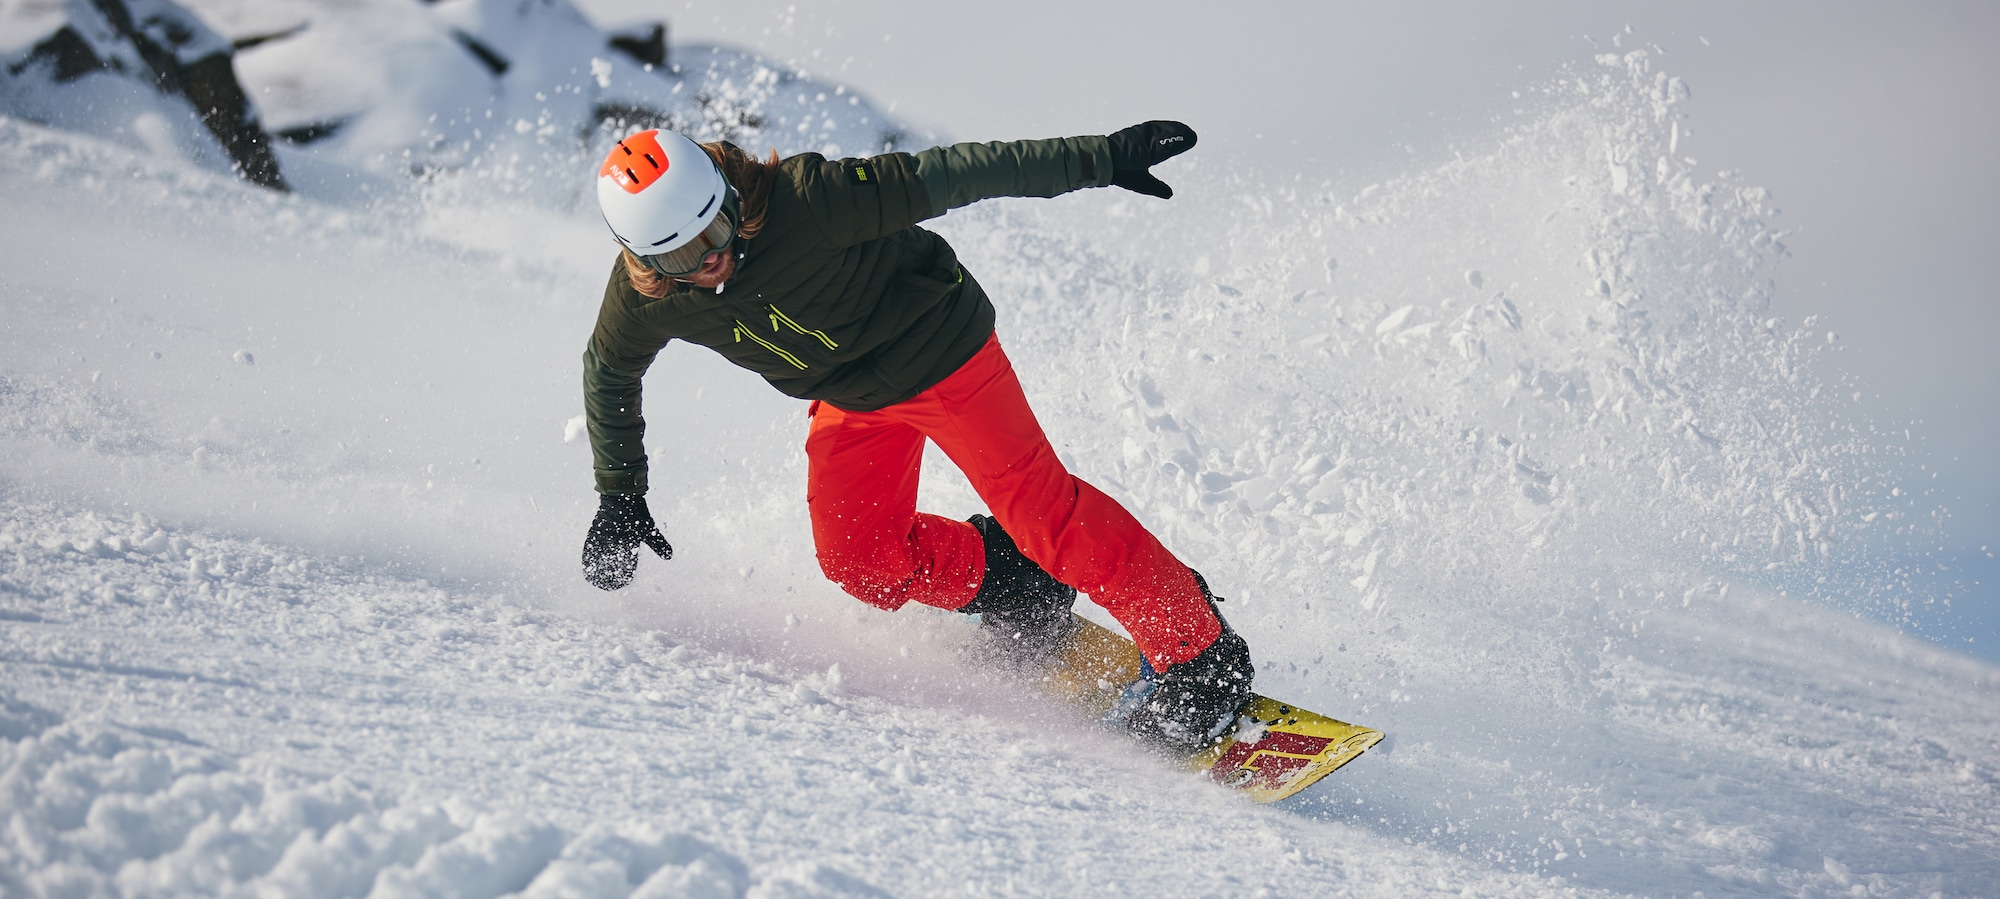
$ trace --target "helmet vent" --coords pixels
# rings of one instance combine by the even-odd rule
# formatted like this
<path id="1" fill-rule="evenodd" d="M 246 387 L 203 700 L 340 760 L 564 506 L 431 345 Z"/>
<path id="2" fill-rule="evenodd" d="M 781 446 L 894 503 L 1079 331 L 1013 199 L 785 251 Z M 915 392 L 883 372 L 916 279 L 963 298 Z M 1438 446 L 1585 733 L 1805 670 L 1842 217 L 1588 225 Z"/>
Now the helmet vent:
<path id="1" fill-rule="evenodd" d="M 651 153 L 644 153 L 643 158 L 656 169 L 662 168 L 654 158 Z"/>

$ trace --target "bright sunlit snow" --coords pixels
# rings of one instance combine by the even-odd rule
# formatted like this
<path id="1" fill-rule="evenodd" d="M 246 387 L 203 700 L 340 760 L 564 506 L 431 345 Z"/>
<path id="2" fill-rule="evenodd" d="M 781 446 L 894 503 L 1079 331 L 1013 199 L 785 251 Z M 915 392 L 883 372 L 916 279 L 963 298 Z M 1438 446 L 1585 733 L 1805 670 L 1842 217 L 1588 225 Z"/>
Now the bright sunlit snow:
<path id="1" fill-rule="evenodd" d="M 1245 174 L 1195 152 L 1161 172 L 1179 191 L 1170 203 L 1112 190 L 973 206 L 935 222 L 1000 305 L 1000 332 L 1050 435 L 1070 466 L 1126 503 L 1215 585 L 1259 661 L 1258 690 L 1386 731 L 1393 739 L 1292 801 L 1264 808 L 1152 761 L 964 657 L 971 630 L 953 614 L 864 608 L 818 575 L 803 507 L 805 407 L 694 348 L 670 347 L 647 379 L 654 508 L 678 552 L 615 595 L 584 586 L 576 556 L 593 508 L 578 362 L 614 252 L 588 193 L 608 132 L 591 130 L 595 105 L 645 103 L 757 150 L 867 153 L 908 137 L 845 87 L 793 77 L 734 50 L 675 48 L 680 73 L 626 72 L 553 3 L 543 42 L 462 2 L 360 5 L 293 38 L 242 51 L 236 63 L 271 129 L 343 122 L 315 144 L 278 146 L 294 195 L 242 185 L 205 152 L 193 113 L 98 73 L 65 88 L 11 81 L 8 98 L 125 97 L 57 125 L 0 117 L 0 736 L 0 895 L 614 896 L 1127 895 L 1991 895 L 2000 871 L 2000 670 L 1896 632 L 1934 612 L 1886 557 L 1935 533 L 1935 510 L 1910 494 L 1909 434 L 1880 432 L 1809 365 L 1830 334 L 1768 309 L 1785 239 L 1756 185 L 1699 178 L 1673 145 L 1694 102 L 1654 53 L 1608 53 L 1524 94 L 1519 125 L 1464 141 L 1456 160 L 1365 187 Z M 929 458 L 926 506 L 963 517 L 982 509 L 945 460 Z M 469 61 L 452 28 L 526 62 L 495 78 Z M 218 2 L 221 29 L 291 28 L 281 15 Z M 380 57 L 345 57 L 341 42 L 363 29 L 392 34 Z M 385 75 L 435 81 L 434 95 L 395 91 Z"/>

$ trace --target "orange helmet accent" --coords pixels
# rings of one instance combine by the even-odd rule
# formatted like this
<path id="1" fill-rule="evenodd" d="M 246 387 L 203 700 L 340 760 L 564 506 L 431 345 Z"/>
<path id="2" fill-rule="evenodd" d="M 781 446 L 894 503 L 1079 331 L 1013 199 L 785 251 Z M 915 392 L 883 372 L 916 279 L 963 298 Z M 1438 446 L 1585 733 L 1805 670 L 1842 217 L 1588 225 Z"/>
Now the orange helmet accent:
<path id="1" fill-rule="evenodd" d="M 609 176 L 628 194 L 638 194 L 667 171 L 670 162 L 659 142 L 657 129 L 638 132 L 620 141 L 607 157 L 600 171 L 600 177 Z"/>

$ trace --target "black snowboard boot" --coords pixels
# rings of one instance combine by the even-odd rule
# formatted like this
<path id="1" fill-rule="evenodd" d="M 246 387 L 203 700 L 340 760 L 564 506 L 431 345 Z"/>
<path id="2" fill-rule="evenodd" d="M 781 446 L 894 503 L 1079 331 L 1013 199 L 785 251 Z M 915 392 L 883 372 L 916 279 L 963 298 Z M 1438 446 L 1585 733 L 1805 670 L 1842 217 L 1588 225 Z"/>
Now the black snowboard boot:
<path id="1" fill-rule="evenodd" d="M 1063 584 L 1022 554 L 1010 536 L 989 516 L 975 515 L 969 521 L 983 537 L 986 568 L 984 578 L 974 599 L 959 611 L 981 615 L 981 625 L 1006 659 L 1037 664 L 1047 661 L 1074 629 L 1072 609 L 1078 593 L 1075 588 Z"/>
<path id="2" fill-rule="evenodd" d="M 1128 732 L 1159 752 L 1179 757 L 1191 757 L 1218 740 L 1249 697 L 1254 671 L 1246 643 L 1220 615 L 1216 599 L 1203 578 L 1197 573 L 1196 580 L 1223 630 L 1217 640 L 1196 657 L 1154 675 L 1154 687 L 1125 721 Z"/>

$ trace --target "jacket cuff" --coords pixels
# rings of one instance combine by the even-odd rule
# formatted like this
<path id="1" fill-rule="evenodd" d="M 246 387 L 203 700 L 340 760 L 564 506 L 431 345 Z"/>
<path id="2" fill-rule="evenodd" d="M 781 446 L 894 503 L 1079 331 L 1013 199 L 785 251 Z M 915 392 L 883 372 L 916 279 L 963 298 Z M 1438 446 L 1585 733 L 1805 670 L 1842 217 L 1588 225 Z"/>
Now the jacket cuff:
<path id="1" fill-rule="evenodd" d="M 647 470 L 642 467 L 612 470 L 595 469 L 595 482 L 597 493 L 609 495 L 632 494 L 643 494 L 647 492 Z"/>
<path id="2" fill-rule="evenodd" d="M 1078 188 L 1111 186 L 1114 174 L 1110 146 L 1107 136 L 1080 136 L 1068 139 L 1072 150 L 1077 154 L 1078 160 L 1077 184 Z"/>

